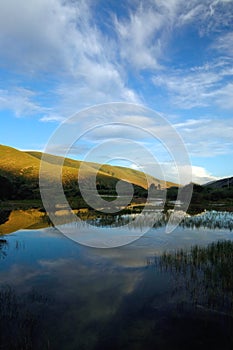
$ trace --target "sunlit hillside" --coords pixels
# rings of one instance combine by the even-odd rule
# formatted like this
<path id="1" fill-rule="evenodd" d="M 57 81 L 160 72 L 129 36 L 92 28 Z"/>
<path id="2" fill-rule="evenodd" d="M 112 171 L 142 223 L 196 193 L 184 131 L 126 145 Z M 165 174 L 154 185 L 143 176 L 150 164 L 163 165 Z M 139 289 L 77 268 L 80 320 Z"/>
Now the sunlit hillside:
<path id="1" fill-rule="evenodd" d="M 0 145 L 0 173 L 1 189 L 0 193 L 1 199 L 18 198 L 22 199 L 39 198 L 39 178 L 42 154 L 41 152 L 28 151 L 28 152 L 21 151 L 8 146 Z M 126 182 L 133 184 L 137 194 L 143 193 L 143 189 L 147 190 L 152 183 L 156 186 L 160 185 L 160 188 L 166 188 L 174 185 L 146 175 L 142 172 L 125 167 L 106 165 L 102 165 L 95 163 L 89 163 L 85 162 L 85 168 L 80 177 L 87 185 L 94 178 L 98 188 L 102 193 L 115 191 L 116 184 L 120 179 Z M 62 179 L 64 188 L 67 195 L 76 196 L 79 192 L 78 179 L 80 166 L 82 162 L 68 158 L 66 158 L 63 164 L 62 173 Z M 45 155 L 46 166 L 44 176 L 51 182 L 58 180 L 59 164 L 61 164 L 62 158 L 58 156 L 50 155 Z"/>

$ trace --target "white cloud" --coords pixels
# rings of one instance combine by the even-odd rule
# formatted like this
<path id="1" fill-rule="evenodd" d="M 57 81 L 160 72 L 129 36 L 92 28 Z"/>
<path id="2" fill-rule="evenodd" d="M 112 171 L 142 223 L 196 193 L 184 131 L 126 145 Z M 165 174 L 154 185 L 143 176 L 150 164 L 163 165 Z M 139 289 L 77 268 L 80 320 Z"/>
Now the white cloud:
<path id="1" fill-rule="evenodd" d="M 183 139 L 186 146 L 190 155 L 196 157 L 213 157 L 219 155 L 228 154 L 232 154 L 233 150 L 232 149 L 233 122 L 232 118 L 217 118 L 211 115 L 211 118 L 190 119 L 181 122 L 174 125 L 177 129 Z"/>
<path id="2" fill-rule="evenodd" d="M 144 8 L 142 4 L 134 13 L 131 12 L 128 19 L 121 20 L 115 17 L 115 26 L 118 37 L 120 49 L 121 58 L 131 64 L 138 69 L 159 68 L 158 58 L 161 53 L 161 45 L 160 30 L 163 24 L 164 18 L 160 13 L 152 11 L 150 7 Z"/>
<path id="3" fill-rule="evenodd" d="M 233 110 L 233 83 L 227 83 L 227 84 L 217 91 L 217 92 L 214 97 L 215 97 L 216 101 L 216 104 L 220 106 L 221 108 L 226 109 Z"/>
<path id="4" fill-rule="evenodd" d="M 148 69 L 152 69 L 157 70 L 162 68 L 166 50 L 174 31 L 181 30 L 186 26 L 191 25 L 195 27 L 200 36 L 202 36 L 212 31 L 218 31 L 221 26 L 229 26 L 232 22 L 230 18 L 233 18 L 233 5 L 232 1 L 216 0 L 218 1 L 207 0 L 204 2 L 200 0 L 187 1 L 185 0 L 172 0 L 168 1 L 164 0 L 149 0 L 145 2 L 140 1 L 136 2 L 137 6 L 130 9 L 128 13 L 122 18 L 114 17 L 114 21 L 116 32 L 118 37 L 121 59 L 139 70 Z"/>
<path id="5" fill-rule="evenodd" d="M 225 28 L 230 27 L 232 22 L 233 16 L 233 4 L 232 0 L 208 0 L 204 1 L 198 0 L 186 1 L 180 0 L 182 1 L 177 0 L 180 6 L 178 14 L 175 22 L 178 27 L 181 27 L 188 24 L 191 24 L 196 27 L 201 37 L 212 32 L 219 32 L 220 28 L 225 27 Z"/>
<path id="6" fill-rule="evenodd" d="M 179 167 L 179 172 L 183 174 L 183 180 L 181 184 L 185 185 L 191 182 L 198 184 L 204 184 L 211 181 L 219 179 L 219 178 L 214 176 L 207 170 L 203 167 L 191 165 L 185 165 Z M 167 162 L 165 163 L 161 163 L 161 166 L 163 170 L 164 174 L 166 174 L 166 180 L 168 181 L 172 181 L 176 183 L 180 183 L 179 178 L 178 170 L 176 166 L 177 165 Z"/>
<path id="7" fill-rule="evenodd" d="M 65 118 L 59 115 L 55 114 L 51 113 L 53 114 L 47 114 L 40 118 L 40 121 L 45 122 L 61 122 L 65 120 Z"/>
<path id="8" fill-rule="evenodd" d="M 232 139 L 233 129 L 233 120 L 230 118 L 217 118 L 213 116 L 210 118 L 190 119 L 174 125 L 178 129 L 180 133 L 186 134 L 188 139 L 192 135 L 197 138 L 203 139 L 204 135 L 209 141 L 212 136 L 215 139 L 217 135 L 220 139 L 224 139 L 229 141 Z"/>
<path id="9" fill-rule="evenodd" d="M 232 67 L 226 62 L 222 61 L 222 64 L 218 64 L 214 63 L 201 66 L 202 67 L 194 67 L 184 70 L 169 70 L 168 72 L 158 75 L 156 75 L 152 78 L 153 82 L 157 87 L 164 88 L 168 94 L 171 104 L 183 109 L 190 109 L 196 107 L 206 107 L 215 104 L 225 109 L 229 109 L 233 106 L 231 102 L 232 94 L 231 84 L 225 80 L 233 77 L 233 73 Z"/>
<path id="10" fill-rule="evenodd" d="M 35 0 L 29 3 L 22 0 L 10 0 L 6 2 L 1 2 L 0 9 L 0 47 L 2 55 L 2 59 L 8 58 L 10 65 L 13 61 L 14 66 L 24 70 L 24 74 L 28 70 L 29 74 L 34 72 L 52 70 L 58 74 L 66 72 L 74 75 L 79 64 L 86 55 L 90 57 L 101 55 L 103 48 L 99 42 L 99 34 L 97 28 L 90 25 L 91 17 L 89 10 L 89 1 L 69 2 L 65 2 L 58 0 Z"/>
<path id="11" fill-rule="evenodd" d="M 231 31 L 218 36 L 215 42 L 213 43 L 212 48 L 219 51 L 219 53 L 223 56 L 227 54 L 228 55 L 232 58 L 233 56 L 233 32 Z"/>
<path id="12" fill-rule="evenodd" d="M 135 92 L 126 85 L 124 77 L 124 73 L 114 58 L 114 49 L 112 43 L 98 28 L 93 19 L 89 1 L 69 2 L 63 2 L 59 0 L 36 0 L 29 4 L 22 0 L 10 0 L 0 4 L 0 47 L 2 64 L 12 72 L 12 68 L 35 80 L 37 76 L 48 72 L 55 85 L 53 88 L 59 102 L 51 106 L 54 115 L 74 113 L 77 109 L 97 103 L 115 100 L 125 100 L 138 103 L 140 100 Z M 42 118 L 43 121 L 54 119 L 49 115 Z"/>
<path id="13" fill-rule="evenodd" d="M 205 168 L 198 166 L 192 166 L 192 181 L 195 183 L 200 184 L 204 184 L 211 181 L 218 180 L 219 178 L 214 176 L 208 172 Z"/>
<path id="14" fill-rule="evenodd" d="M 158 165 L 153 164 L 154 167 L 157 166 L 157 173 L 160 174 L 160 179 L 164 179 L 164 180 L 173 182 L 177 184 L 186 185 L 192 182 L 198 184 L 204 184 L 211 181 L 219 179 L 211 174 L 210 172 L 203 167 L 191 165 L 181 165 L 177 166 L 174 162 L 162 162 Z M 150 168 L 148 168 L 146 173 L 150 173 Z"/>
<path id="15" fill-rule="evenodd" d="M 86 63 L 83 67 L 83 79 L 72 79 L 72 81 L 68 81 L 59 84 L 55 91 L 59 101 L 58 110 L 66 117 L 77 112 L 82 108 L 97 104 L 116 101 L 126 101 L 134 103 L 140 103 L 140 99 L 135 92 L 125 85 L 119 73 L 115 67 L 109 64 L 102 64 L 102 65 Z"/>
<path id="16" fill-rule="evenodd" d="M 41 0 L 36 0 L 30 3 L 20 0 L 10 0 L 7 2 L 1 2 L 0 21 L 0 46 L 2 54 L 2 58 L 8 58 L 10 64 L 12 62 L 19 68 L 23 68 L 32 72 L 39 69 L 44 69 L 49 66 L 56 66 L 64 55 L 61 50 L 62 46 L 66 50 L 64 38 L 64 29 L 68 27 L 67 18 L 71 16 L 68 12 L 69 8 L 61 6 L 59 1 L 53 0 L 49 1 Z M 70 40 L 68 35 L 67 40 Z M 68 34 L 70 34 L 70 28 Z"/>
<path id="17" fill-rule="evenodd" d="M 33 114 L 40 113 L 45 109 L 35 101 L 36 94 L 33 91 L 26 89 L 22 87 L 17 87 L 10 90 L 3 90 L 5 89 L 0 90 L 0 109 L 10 110 L 14 110 L 15 114 L 17 117 L 26 116 Z"/>
<path id="18" fill-rule="evenodd" d="M 145 2 L 137 1 L 128 5 L 126 13 L 119 15 L 109 13 L 109 18 L 113 18 L 111 30 L 115 31 L 113 36 L 103 31 L 95 19 L 93 2 L 81 0 L 77 2 L 57 0 L 35 0 L 31 3 L 27 3 L 23 0 L 10 0 L 0 3 L 0 45 L 2 66 L 12 71 L 12 68 L 30 77 L 36 77 L 48 72 L 53 78 L 55 86 L 53 88 L 59 102 L 50 106 L 53 110 L 42 118 L 43 121 L 54 119 L 54 115 L 68 115 L 83 107 L 99 103 L 117 100 L 123 101 L 140 102 L 139 94 L 132 88 L 128 86 L 128 72 L 129 66 L 140 71 L 146 69 L 159 72 L 159 76 L 154 77 L 154 83 L 161 87 L 165 87 L 172 95 L 175 104 L 184 108 L 207 105 L 215 90 L 214 86 L 219 83 L 218 72 L 208 71 L 182 73 L 177 71 L 166 74 L 164 69 L 167 63 L 166 51 L 174 31 L 181 30 L 188 24 L 207 27 L 206 23 L 211 22 L 212 29 L 221 24 L 226 24 L 226 16 L 229 12 L 230 1 L 206 1 L 196 0 L 189 2 L 182 0 L 149 0 Z M 217 39 L 216 46 L 219 50 L 232 50 L 227 48 L 228 36 Z M 231 96 L 228 89 L 226 93 L 228 103 L 217 98 L 218 104 L 231 106 L 230 102 Z M 220 94 L 225 94 L 223 89 Z"/>

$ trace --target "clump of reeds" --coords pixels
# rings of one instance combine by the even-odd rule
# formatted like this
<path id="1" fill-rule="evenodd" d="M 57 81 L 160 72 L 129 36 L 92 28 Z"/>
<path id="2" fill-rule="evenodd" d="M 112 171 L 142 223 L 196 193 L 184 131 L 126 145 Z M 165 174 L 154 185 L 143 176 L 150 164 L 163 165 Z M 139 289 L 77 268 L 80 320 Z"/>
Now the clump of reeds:
<path id="1" fill-rule="evenodd" d="M 208 247 L 193 246 L 190 250 L 183 249 L 179 249 L 174 252 L 164 252 L 161 257 L 156 257 L 155 260 L 156 265 L 160 268 L 160 271 L 165 271 L 169 272 L 175 277 L 176 285 L 182 286 L 183 289 L 189 292 L 192 302 L 197 305 L 207 307 L 214 310 L 225 312 L 229 315 L 233 316 L 233 241 L 219 241 L 206 246 Z"/>

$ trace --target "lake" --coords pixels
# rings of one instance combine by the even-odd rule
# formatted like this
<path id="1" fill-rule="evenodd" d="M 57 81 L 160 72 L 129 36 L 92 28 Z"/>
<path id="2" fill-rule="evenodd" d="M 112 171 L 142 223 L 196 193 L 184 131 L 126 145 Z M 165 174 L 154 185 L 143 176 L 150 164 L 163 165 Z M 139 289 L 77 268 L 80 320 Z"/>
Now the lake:
<path id="1" fill-rule="evenodd" d="M 63 350 L 90 349 L 209 349 L 233 349 L 233 307 L 232 290 L 233 270 L 231 270 L 233 246 L 233 214 L 224 212 L 206 212 L 193 216 L 187 216 L 179 226 L 170 233 L 166 233 L 166 217 L 162 215 L 156 225 L 135 241 L 127 245 L 109 249 L 91 248 L 77 243 L 63 235 L 58 229 L 51 226 L 43 213 L 36 210 L 22 211 L 3 212 L 0 217 L 0 307 L 0 349 L 59 349 Z M 87 223 L 93 225 L 97 235 L 99 229 L 104 227 L 106 235 L 112 236 L 112 226 L 117 230 L 117 226 L 130 219 L 130 214 L 110 220 L 106 217 L 96 217 L 86 211 L 83 215 Z M 138 227 L 130 227 L 129 236 L 138 235 Z M 84 224 L 76 230 L 86 229 Z M 191 249 L 196 244 L 199 248 Z"/>

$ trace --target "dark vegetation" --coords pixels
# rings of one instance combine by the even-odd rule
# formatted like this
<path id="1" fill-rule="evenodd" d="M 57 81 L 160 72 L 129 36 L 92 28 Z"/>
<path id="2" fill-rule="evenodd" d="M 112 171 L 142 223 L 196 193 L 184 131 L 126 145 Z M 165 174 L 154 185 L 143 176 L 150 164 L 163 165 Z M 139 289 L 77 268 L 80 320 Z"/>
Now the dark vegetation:
<path id="1" fill-rule="evenodd" d="M 192 302 L 198 307 L 208 308 L 215 312 L 223 313 L 233 317 L 233 241 L 219 241 L 206 246 L 208 247 L 193 246 L 190 250 L 180 249 L 174 252 L 164 252 L 162 256 L 158 258 L 155 258 L 155 262 L 162 271 L 170 271 L 175 278 L 175 289 L 177 292 L 182 288 L 187 291 Z"/>
<path id="2" fill-rule="evenodd" d="M 51 306 L 53 299 L 49 296 L 41 293 L 33 288 L 27 292 L 20 295 L 16 293 L 16 291 L 13 287 L 3 284 L 5 285 L 0 285 L 0 349 L 15 350 L 23 349 L 27 350 L 38 349 L 50 349 L 49 341 L 45 330 L 43 326 L 44 320 L 44 316 L 50 304 Z M 0 260 L 7 258 L 8 242 L 6 239 L 0 238 Z M 15 249 L 19 249 L 19 243 L 17 240 Z"/>
<path id="3" fill-rule="evenodd" d="M 1 324 L 0 331 L 0 349 L 16 350 L 23 349 L 27 350 L 38 349 L 50 349 L 49 342 L 46 332 L 43 328 L 43 313 L 45 313 L 50 303 L 51 305 L 51 298 L 41 294 L 34 289 L 22 295 L 17 295 L 15 291 L 12 287 L 5 285 L 0 288 L 0 320 Z"/>
<path id="4" fill-rule="evenodd" d="M 217 187 L 213 185 L 207 185 L 203 186 L 195 184 L 188 185 L 181 188 L 181 196 L 185 199 L 185 192 L 189 191 L 189 186 L 193 186 L 193 190 L 191 202 L 192 209 L 196 207 L 202 207 L 203 209 L 214 208 L 218 206 L 225 210 L 233 210 L 233 185 L 231 182 L 228 186 L 224 181 L 224 187 Z M 171 201 L 176 200 L 178 192 L 178 187 L 171 187 L 167 189 L 167 199 Z"/>
<path id="5" fill-rule="evenodd" d="M 4 224 L 9 218 L 9 216 L 11 212 L 11 210 L 1 210 L 0 213 L 0 225 Z"/>
<path id="6" fill-rule="evenodd" d="M 192 203 L 198 203 L 211 201 L 214 202 L 225 200 L 233 201 L 233 185 L 229 186 L 230 187 L 217 188 L 209 186 L 203 186 L 194 184 L 193 186 Z M 167 198 L 170 200 L 176 200 L 178 192 L 178 187 L 172 187 L 167 190 Z M 182 187 L 181 192 L 186 191 L 189 185 Z"/>
<path id="7" fill-rule="evenodd" d="M 233 186 L 233 177 L 228 177 L 230 178 L 224 178 L 216 181 L 210 182 L 204 185 L 212 188 L 225 188 L 231 186 Z"/>
<path id="8" fill-rule="evenodd" d="M 0 240 L 0 261 L 1 259 L 5 259 L 5 258 L 7 255 L 8 243 L 6 239 L 2 238 Z"/>
<path id="9" fill-rule="evenodd" d="M 30 179 L 18 178 L 12 180 L 0 175 L 0 201 L 12 200 L 18 202 L 27 200 L 29 205 L 25 207 L 32 207 L 34 202 L 37 206 L 41 206 L 39 186 L 38 181 L 31 181 Z M 221 187 L 202 186 L 194 184 L 191 202 L 190 204 L 194 207 L 200 206 L 207 209 L 210 204 L 214 208 L 219 205 L 230 210 L 233 206 L 233 185 Z M 89 207 L 83 199 L 79 190 L 77 181 L 72 180 L 64 184 L 64 191 L 71 205 L 75 208 L 87 208 Z M 113 179 L 107 181 L 107 182 L 102 179 L 98 179 L 97 184 L 97 190 L 100 195 L 109 196 L 103 198 L 110 201 L 115 199 L 117 195 L 116 190 L 116 184 L 119 179 Z M 134 190 L 134 199 L 139 198 L 146 199 L 148 195 L 148 190 L 140 186 L 133 184 Z M 167 201 L 174 201 L 177 199 L 178 187 L 171 187 L 167 189 Z M 154 190 L 154 197 L 164 197 L 164 190 Z M 185 198 L 185 191 L 187 191 L 189 185 L 182 187 L 181 191 L 182 197 Z"/>

